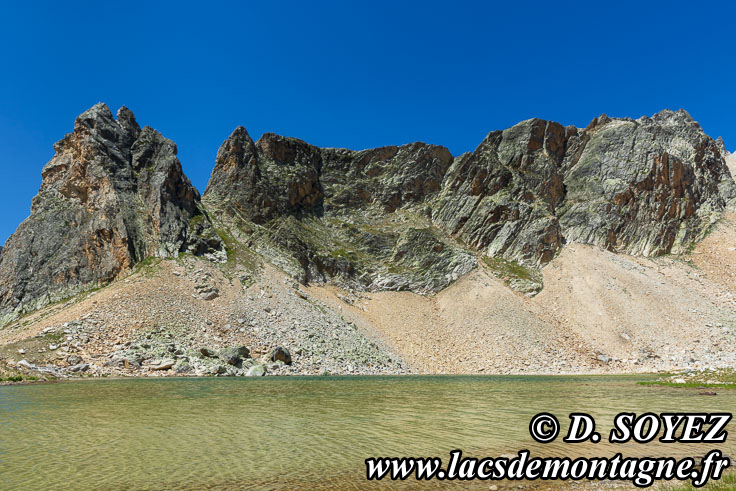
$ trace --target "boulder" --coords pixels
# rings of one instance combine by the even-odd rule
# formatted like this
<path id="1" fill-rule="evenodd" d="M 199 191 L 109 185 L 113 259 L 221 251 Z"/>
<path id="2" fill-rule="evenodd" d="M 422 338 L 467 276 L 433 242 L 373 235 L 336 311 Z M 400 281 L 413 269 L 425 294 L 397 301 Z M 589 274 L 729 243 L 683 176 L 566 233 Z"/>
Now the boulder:
<path id="1" fill-rule="evenodd" d="M 268 358 L 272 362 L 280 361 L 287 365 L 292 363 L 291 355 L 287 349 L 279 346 L 270 351 Z"/>
<path id="2" fill-rule="evenodd" d="M 80 356 L 76 355 L 71 355 L 67 357 L 66 362 L 70 365 L 76 365 L 81 363 L 82 362 L 82 358 Z"/>
<path id="3" fill-rule="evenodd" d="M 89 368 L 89 364 L 85 363 L 79 363 L 69 368 L 69 371 L 74 373 L 87 371 Z"/>
<path id="4" fill-rule="evenodd" d="M 266 370 L 267 372 L 265 365 L 259 364 L 258 364 L 249 368 L 247 372 L 246 371 L 246 376 L 251 377 L 263 376 L 266 375 Z"/>
<path id="5" fill-rule="evenodd" d="M 159 360 L 153 363 L 150 367 L 152 370 L 159 371 L 168 370 L 172 368 L 175 364 L 175 360 L 167 359 L 163 360 Z"/>
<path id="6" fill-rule="evenodd" d="M 240 346 L 235 348 L 234 348 L 238 356 L 243 357 L 241 358 L 246 358 L 250 357 L 250 349 L 244 346 Z"/>
<path id="7" fill-rule="evenodd" d="M 217 356 L 217 355 L 216 351 L 208 347 L 201 347 L 199 351 L 202 356 L 209 358 L 213 358 Z"/>

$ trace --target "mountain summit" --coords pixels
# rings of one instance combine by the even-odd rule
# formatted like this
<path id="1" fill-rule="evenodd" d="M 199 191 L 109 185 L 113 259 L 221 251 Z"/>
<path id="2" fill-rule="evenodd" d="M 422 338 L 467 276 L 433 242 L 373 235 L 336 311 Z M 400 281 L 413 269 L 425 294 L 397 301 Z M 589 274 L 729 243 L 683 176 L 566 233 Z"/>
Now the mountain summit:
<path id="1" fill-rule="evenodd" d="M 115 119 L 107 106 L 100 102 L 79 116 L 72 132 L 54 145 L 57 154 L 43 167 L 41 189 L 32 202 L 31 214 L 5 244 L 0 262 L 0 322 L 90 288 L 103 285 L 131 269 L 137 263 L 149 256 L 170 257 L 185 251 L 200 255 L 222 251 L 223 247 L 200 203 L 200 196 L 182 171 L 175 144 L 150 127 L 140 128 L 132 112 L 123 106 Z"/>

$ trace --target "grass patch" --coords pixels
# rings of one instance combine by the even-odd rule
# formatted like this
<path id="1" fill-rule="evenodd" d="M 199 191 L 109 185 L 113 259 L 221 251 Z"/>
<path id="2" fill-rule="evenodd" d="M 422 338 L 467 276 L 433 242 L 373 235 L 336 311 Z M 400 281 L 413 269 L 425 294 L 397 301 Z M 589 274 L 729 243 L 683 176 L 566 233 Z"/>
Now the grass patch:
<path id="1" fill-rule="evenodd" d="M 535 275 L 531 270 L 514 261 L 510 261 L 503 258 L 491 257 L 484 257 L 483 259 L 486 264 L 494 271 L 505 277 L 509 277 L 527 280 L 534 281 L 539 279 L 539 275 Z"/>
<path id="2" fill-rule="evenodd" d="M 244 266 L 248 271 L 256 271 L 260 264 L 256 254 L 251 250 L 240 243 L 233 235 L 229 229 L 215 227 L 215 231 L 222 241 L 225 246 L 227 258 L 226 270 L 231 272 L 235 270 L 238 265 Z"/>
<path id="3" fill-rule="evenodd" d="M 135 265 L 134 269 L 133 274 L 137 274 L 139 273 L 148 278 L 158 272 L 159 266 L 163 259 L 158 257 L 152 256 L 148 256 Z"/>
<path id="4" fill-rule="evenodd" d="M 482 260 L 495 276 L 503 280 L 507 285 L 516 290 L 529 294 L 535 294 L 542 290 L 543 286 L 543 277 L 541 271 L 526 267 L 515 261 L 511 261 L 500 257 L 492 257 L 484 256 Z"/>
<path id="5" fill-rule="evenodd" d="M 699 372 L 688 374 L 680 374 L 668 375 L 657 379 L 659 380 L 638 382 L 639 385 L 672 387 L 677 388 L 702 388 L 725 389 L 736 389 L 736 370 L 732 369 L 723 369 L 714 371 Z M 678 382 L 675 380 L 682 380 L 685 382 Z"/>
<path id="6" fill-rule="evenodd" d="M 205 216 L 202 214 L 192 216 L 189 220 L 188 224 L 189 226 L 189 230 L 192 231 L 196 229 L 205 219 Z"/>
<path id="7" fill-rule="evenodd" d="M 26 376 L 19 374 L 15 374 L 17 375 L 13 375 L 2 377 L 0 377 L 0 383 L 6 382 L 13 383 L 18 383 L 24 381 L 32 382 L 33 381 L 38 381 L 40 377 L 34 376 Z"/>

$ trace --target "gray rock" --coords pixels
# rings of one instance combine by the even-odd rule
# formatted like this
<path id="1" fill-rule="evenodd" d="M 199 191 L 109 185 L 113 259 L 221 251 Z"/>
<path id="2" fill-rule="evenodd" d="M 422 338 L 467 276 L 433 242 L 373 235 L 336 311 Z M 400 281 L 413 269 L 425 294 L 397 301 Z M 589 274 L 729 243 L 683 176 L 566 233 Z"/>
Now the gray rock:
<path id="1" fill-rule="evenodd" d="M 201 355 L 205 357 L 212 358 L 217 356 L 217 354 L 213 349 L 206 347 L 202 347 L 199 351 Z"/>
<path id="2" fill-rule="evenodd" d="M 207 284 L 196 285 L 195 289 L 198 295 L 205 300 L 213 300 L 219 296 L 219 290 L 215 286 Z"/>
<path id="3" fill-rule="evenodd" d="M 82 362 L 82 358 L 80 356 L 76 355 L 69 355 L 66 360 L 69 365 L 77 365 L 81 363 Z"/>
<path id="4" fill-rule="evenodd" d="M 174 366 L 174 370 L 178 373 L 184 374 L 192 371 L 192 369 L 190 365 L 188 360 L 184 358 L 182 358 L 178 360 Z"/>
<path id="5" fill-rule="evenodd" d="M 140 369 L 141 365 L 139 360 L 133 356 L 120 356 L 118 355 L 113 357 L 104 365 L 110 367 L 115 367 L 125 369 Z"/>
<path id="6" fill-rule="evenodd" d="M 89 364 L 85 363 L 79 363 L 69 368 L 70 371 L 74 373 L 83 372 L 87 371 L 89 368 Z"/>
<path id="7" fill-rule="evenodd" d="M 287 365 L 292 363 L 291 355 L 287 349 L 279 346 L 275 348 L 269 353 L 268 358 L 271 361 L 280 361 Z"/>
<path id="8" fill-rule="evenodd" d="M 161 360 L 156 362 L 152 364 L 150 368 L 153 370 L 158 371 L 168 370 L 172 368 L 175 364 L 175 360 L 168 359 L 166 360 Z"/>
<path id="9" fill-rule="evenodd" d="M 247 358 L 250 357 L 250 349 L 244 346 L 238 346 L 240 347 L 235 348 L 237 355 L 243 358 Z"/>
<path id="10" fill-rule="evenodd" d="M 238 353 L 236 349 L 226 349 L 221 352 L 220 357 L 224 360 L 230 365 L 235 366 L 240 366 L 242 363 L 242 357 Z"/>
<path id="11" fill-rule="evenodd" d="M 266 369 L 265 365 L 260 364 L 252 366 L 246 373 L 246 376 L 250 377 L 263 376 L 266 374 Z"/>

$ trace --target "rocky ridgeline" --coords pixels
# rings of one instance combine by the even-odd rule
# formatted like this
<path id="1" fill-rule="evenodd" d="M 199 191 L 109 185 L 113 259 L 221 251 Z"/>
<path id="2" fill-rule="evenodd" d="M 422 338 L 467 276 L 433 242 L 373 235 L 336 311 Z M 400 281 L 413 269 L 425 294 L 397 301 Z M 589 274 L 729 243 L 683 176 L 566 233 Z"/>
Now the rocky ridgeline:
<path id="1" fill-rule="evenodd" d="M 736 187 L 726 165 L 724 145 L 707 136 L 685 111 L 666 111 L 636 120 L 598 117 L 585 130 L 537 119 L 527 120 L 507 130 L 491 132 L 475 151 L 453 159 L 446 148 L 420 143 L 358 151 L 315 147 L 297 139 L 267 134 L 255 143 L 241 126 L 221 146 L 204 201 L 221 221 L 232 225 L 250 246 L 303 282 L 331 280 L 345 287 L 370 290 L 410 290 L 420 293 L 435 293 L 477 265 L 474 254 L 501 259 L 505 269 L 536 268 L 549 262 L 567 242 L 582 242 L 621 252 L 648 256 L 682 252 L 705 235 L 708 229 L 736 199 Z M 533 281 L 529 291 L 536 291 L 539 285 Z M 532 271 L 522 277 L 536 276 Z"/>
<path id="2" fill-rule="evenodd" d="M 411 290 L 422 293 L 439 291 L 459 276 L 473 269 L 477 265 L 473 255 L 457 246 L 452 239 L 432 228 L 424 207 L 425 201 L 440 190 L 442 178 L 453 158 L 446 148 L 421 143 L 359 151 L 340 149 L 320 149 L 297 139 L 265 134 L 255 143 L 243 127 L 238 127 L 218 151 L 215 167 L 203 199 L 215 217 L 229 225 L 239 239 L 304 283 L 332 281 L 349 288 L 381 290 Z M 420 214 L 399 214 L 394 212 L 406 209 Z"/>
<path id="3" fill-rule="evenodd" d="M 454 158 L 445 147 L 418 143 L 357 151 L 312 146 L 298 139 L 266 134 L 256 141 L 240 126 L 220 147 L 203 202 L 182 171 L 174 144 L 149 127 L 140 129 L 131 111 L 121 108 L 115 120 L 106 105 L 100 103 L 78 117 L 73 132 L 55 145 L 56 154 L 42 171 L 43 181 L 28 218 L 8 241 L 0 257 L 0 325 L 38 307 L 113 280 L 149 256 L 170 257 L 186 252 L 225 261 L 225 243 L 232 259 L 242 250 L 254 251 L 302 283 L 330 281 L 353 291 L 408 290 L 423 294 L 437 292 L 478 265 L 477 257 L 512 286 L 533 294 L 542 286 L 538 268 L 551 260 L 567 242 L 583 242 L 615 251 L 649 256 L 686 251 L 736 200 L 736 187 L 726 164 L 724 143 L 708 137 L 685 111 L 666 111 L 636 120 L 598 117 L 585 130 L 533 118 L 506 130 L 491 132 L 475 151 Z M 196 294 L 209 300 L 219 294 L 203 282 Z M 210 216 L 222 227 L 216 234 Z"/>
<path id="4" fill-rule="evenodd" d="M 170 257 L 185 251 L 197 255 L 224 255 L 224 249 L 200 203 L 200 196 L 182 171 L 175 144 L 150 127 L 140 129 L 132 112 L 123 106 L 115 119 L 106 104 L 97 104 L 77 118 L 73 131 L 54 145 L 57 154 L 43 168 L 41 189 L 33 201 L 30 215 L 6 242 L 0 261 L 0 325 L 24 313 L 90 288 L 103 285 L 127 272 L 140 261 L 149 256 Z"/>

